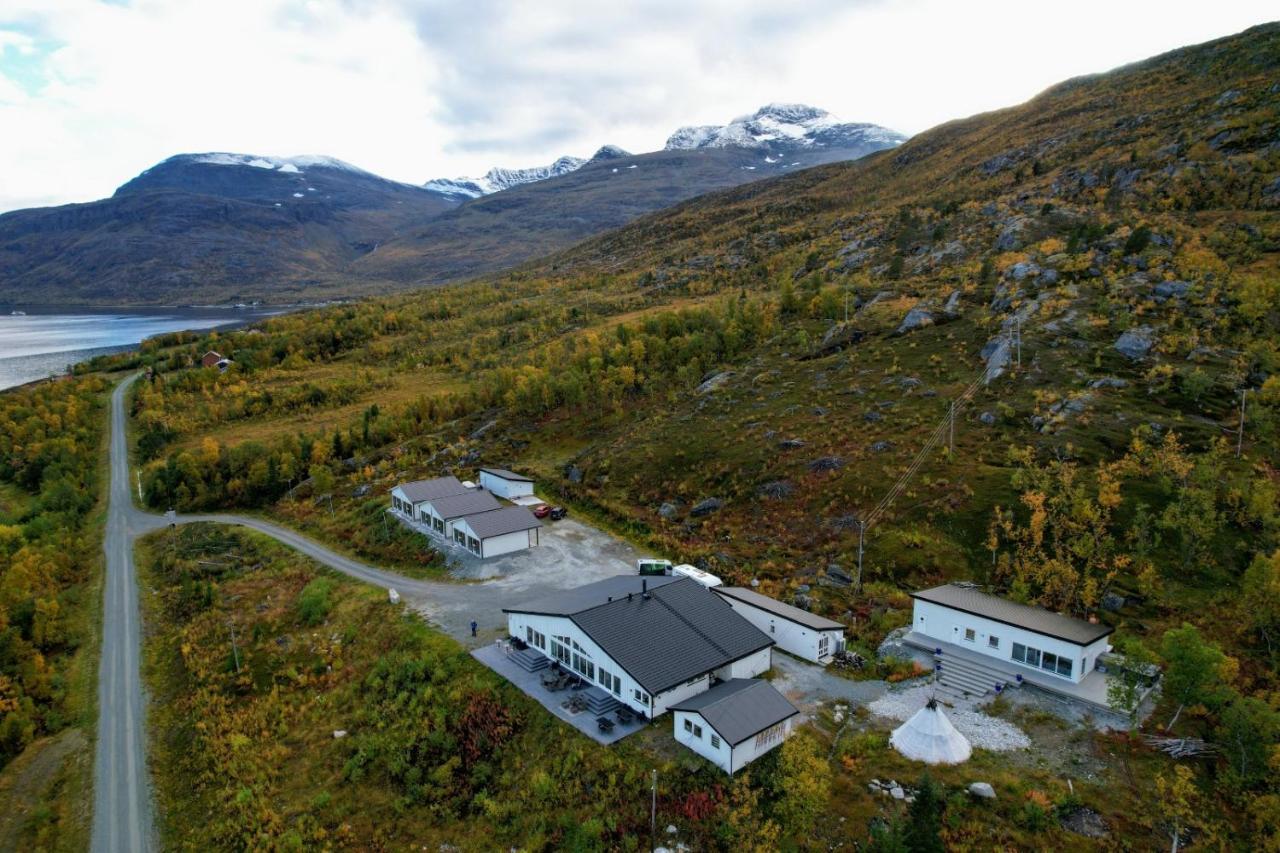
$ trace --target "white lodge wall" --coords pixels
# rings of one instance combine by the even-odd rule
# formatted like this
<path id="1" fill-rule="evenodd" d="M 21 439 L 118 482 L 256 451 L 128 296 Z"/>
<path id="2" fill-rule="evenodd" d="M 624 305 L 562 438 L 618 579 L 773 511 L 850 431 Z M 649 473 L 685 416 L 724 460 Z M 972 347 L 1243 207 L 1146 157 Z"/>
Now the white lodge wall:
<path id="1" fill-rule="evenodd" d="M 768 646 L 748 656 L 721 667 L 715 671 L 716 677 L 722 680 L 728 680 L 736 678 L 750 678 L 760 675 L 772 667 L 772 647 Z"/>
<path id="2" fill-rule="evenodd" d="M 1048 670 L 1034 667 L 1047 676 L 1078 682 L 1093 669 L 1098 656 L 1108 649 L 1109 645 L 1105 636 L 1085 646 L 949 608 L 932 602 L 914 599 L 912 629 L 919 634 L 1004 661 L 1013 661 L 1012 650 L 1014 642 L 1072 660 L 1073 664 L 1070 678 L 1055 674 L 1051 676 Z M 975 633 L 972 641 L 965 640 L 966 629 L 972 629 Z M 990 646 L 992 636 L 997 639 L 998 647 Z"/>
<path id="3" fill-rule="evenodd" d="M 592 662 L 596 671 L 593 683 L 601 687 L 599 668 L 602 663 L 611 674 L 619 677 L 621 685 L 620 691 L 607 690 L 610 694 L 634 710 L 642 712 L 647 716 L 651 714 L 651 707 L 648 701 L 642 701 L 634 694 L 638 689 L 646 698 L 650 694 L 610 658 L 567 617 L 511 613 L 507 615 L 510 635 L 528 642 L 527 627 L 540 633 L 545 637 L 546 648 L 533 646 L 545 655 L 552 658 L 550 643 L 553 636 L 566 636 L 577 642 L 585 658 Z M 572 666 L 565 667 L 572 671 Z"/>

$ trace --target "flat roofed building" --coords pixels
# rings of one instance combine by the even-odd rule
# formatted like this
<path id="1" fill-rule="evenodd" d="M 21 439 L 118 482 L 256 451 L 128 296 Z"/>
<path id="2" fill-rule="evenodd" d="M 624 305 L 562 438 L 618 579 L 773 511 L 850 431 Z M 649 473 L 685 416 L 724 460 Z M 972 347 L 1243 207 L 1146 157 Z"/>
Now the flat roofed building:
<path id="1" fill-rule="evenodd" d="M 968 585 L 946 584 L 914 593 L 912 631 L 919 635 L 954 645 L 982 655 L 1031 667 L 1055 677 L 1079 683 L 1095 668 L 1099 656 L 1110 650 L 1108 639 L 1112 628 L 988 594 Z"/>
<path id="2" fill-rule="evenodd" d="M 480 486 L 508 500 L 533 494 L 533 480 L 529 477 L 504 469 L 487 467 L 480 469 L 479 474 Z"/>
<path id="3" fill-rule="evenodd" d="M 690 578 L 623 575 L 553 594 L 507 609 L 509 634 L 611 694 L 614 698 L 651 718 L 664 713 L 674 703 L 707 690 L 715 679 L 749 678 L 770 669 L 772 640 L 732 610 L 724 600 Z"/>
<path id="4" fill-rule="evenodd" d="M 783 743 L 790 736 L 799 720 L 799 710 L 767 681 L 752 678 L 729 680 L 697 695 L 672 705 L 674 734 L 676 740 L 731 774 Z"/>
<path id="5" fill-rule="evenodd" d="M 771 636 L 782 650 L 807 660 L 821 663 L 828 662 L 835 653 L 845 648 L 845 626 L 839 623 L 742 587 L 721 587 L 714 588 L 715 593 L 722 596 L 732 608 L 758 628 Z"/>

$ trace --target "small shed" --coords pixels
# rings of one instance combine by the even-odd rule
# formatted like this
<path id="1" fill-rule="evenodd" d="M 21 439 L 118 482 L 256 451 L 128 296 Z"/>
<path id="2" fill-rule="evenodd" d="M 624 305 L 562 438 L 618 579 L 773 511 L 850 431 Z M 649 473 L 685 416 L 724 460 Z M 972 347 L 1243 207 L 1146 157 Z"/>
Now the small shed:
<path id="1" fill-rule="evenodd" d="M 669 706 L 674 713 L 674 734 L 677 741 L 731 774 L 779 745 L 792 734 L 800 713 L 770 682 L 755 678 L 739 679 L 726 681 L 706 691 Z"/>
<path id="2" fill-rule="evenodd" d="M 820 663 L 829 662 L 832 656 L 845 648 L 845 627 L 841 624 L 745 588 L 720 586 L 713 590 L 726 600 L 734 610 L 772 638 L 782 650 L 801 658 Z"/>
<path id="3" fill-rule="evenodd" d="M 205 353 L 201 359 L 201 365 L 206 368 L 213 367 L 217 365 L 224 357 L 219 353 L 211 350 Z"/>
<path id="4" fill-rule="evenodd" d="M 481 558 L 493 557 L 537 546 L 539 542 L 539 530 L 543 524 L 526 508 L 521 506 L 512 506 L 462 517 L 453 522 L 452 529 L 455 542 Z"/>
<path id="5" fill-rule="evenodd" d="M 502 468 L 481 468 L 479 474 L 480 485 L 494 494 L 509 500 L 533 494 L 533 479 Z"/>

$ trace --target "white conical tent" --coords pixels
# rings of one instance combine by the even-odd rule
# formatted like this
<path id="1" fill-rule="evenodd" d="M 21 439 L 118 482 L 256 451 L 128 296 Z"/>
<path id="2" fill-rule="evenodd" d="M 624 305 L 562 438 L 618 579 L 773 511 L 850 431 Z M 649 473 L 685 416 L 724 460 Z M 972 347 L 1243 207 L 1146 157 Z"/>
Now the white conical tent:
<path id="1" fill-rule="evenodd" d="M 926 705 L 892 733 L 891 743 L 900 753 L 909 758 L 931 764 L 956 764 L 968 760 L 971 755 L 971 746 L 965 737 L 957 730 L 934 700 L 930 700 Z"/>

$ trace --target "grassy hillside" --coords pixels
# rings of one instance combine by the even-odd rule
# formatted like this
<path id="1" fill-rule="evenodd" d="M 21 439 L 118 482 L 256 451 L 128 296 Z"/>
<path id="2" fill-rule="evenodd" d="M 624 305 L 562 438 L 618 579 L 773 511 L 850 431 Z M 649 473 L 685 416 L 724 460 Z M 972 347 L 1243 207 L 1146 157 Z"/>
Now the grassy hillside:
<path id="1" fill-rule="evenodd" d="M 653 549 L 789 598 L 805 583 L 808 607 L 845 622 L 868 648 L 907 617 L 899 590 L 948 578 L 973 578 L 1009 595 L 1115 624 L 1118 642 L 1180 668 L 1186 646 L 1209 646 L 1211 677 L 1178 699 L 1167 695 L 1154 721 L 1219 744 L 1222 752 L 1197 770 L 1198 833 L 1236 839 L 1277 836 L 1267 764 L 1280 740 L 1274 643 L 1280 623 L 1280 514 L 1275 466 L 1280 405 L 1280 147 L 1280 27 L 1271 26 L 1053 88 L 1025 105 L 944 125 L 891 152 L 700 198 L 498 279 L 277 320 L 216 341 L 239 362 L 227 375 L 187 367 L 212 338 L 165 337 L 125 360 L 155 368 L 135 410 L 148 500 L 158 507 L 254 507 L 376 559 L 411 560 L 380 540 L 372 521 L 397 480 L 496 463 L 537 473 L 540 488 Z M 861 519 L 877 521 L 867 534 L 864 594 L 829 582 L 834 568 L 853 573 Z M 1125 769 L 1125 790 L 1135 794 L 1176 771 L 1143 752 L 1142 772 Z M 955 402 L 960 403 L 955 429 L 917 469 L 912 466 Z M 1248 390 L 1245 429 L 1236 453 L 1241 392 Z M 912 469 L 890 506 L 874 509 Z M 1151 818 L 1128 812 L 1125 821 L 1152 828 Z M 1141 848 L 1153 835 L 1125 837 Z"/>

